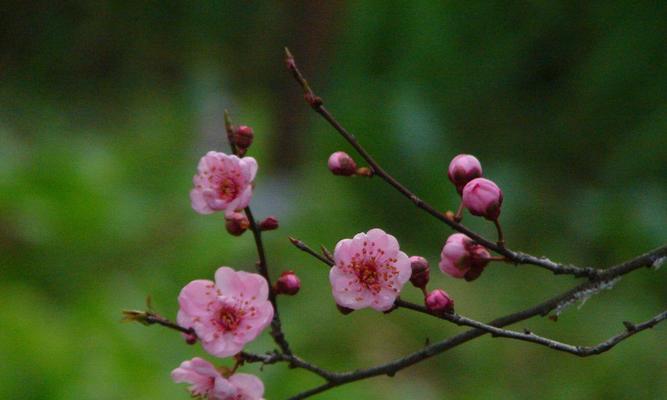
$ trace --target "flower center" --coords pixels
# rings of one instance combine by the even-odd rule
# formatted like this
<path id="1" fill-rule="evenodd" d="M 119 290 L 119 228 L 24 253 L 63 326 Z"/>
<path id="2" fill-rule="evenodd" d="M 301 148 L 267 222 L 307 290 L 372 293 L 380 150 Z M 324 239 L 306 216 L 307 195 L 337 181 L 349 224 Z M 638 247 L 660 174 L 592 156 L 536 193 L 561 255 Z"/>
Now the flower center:
<path id="1" fill-rule="evenodd" d="M 375 292 L 379 292 L 381 288 L 380 281 L 380 274 L 375 260 L 365 260 L 361 262 L 357 262 L 353 263 L 352 268 L 360 284 L 366 288 Z"/>
<path id="2" fill-rule="evenodd" d="M 228 178 L 224 178 L 220 183 L 219 190 L 219 194 L 222 199 L 229 201 L 237 197 L 238 192 L 238 188 L 236 184 L 232 179 Z"/>
<path id="3" fill-rule="evenodd" d="M 214 321 L 224 332 L 236 330 L 240 324 L 242 320 L 243 313 L 239 310 L 233 307 L 224 305 L 220 310 L 217 317 Z"/>

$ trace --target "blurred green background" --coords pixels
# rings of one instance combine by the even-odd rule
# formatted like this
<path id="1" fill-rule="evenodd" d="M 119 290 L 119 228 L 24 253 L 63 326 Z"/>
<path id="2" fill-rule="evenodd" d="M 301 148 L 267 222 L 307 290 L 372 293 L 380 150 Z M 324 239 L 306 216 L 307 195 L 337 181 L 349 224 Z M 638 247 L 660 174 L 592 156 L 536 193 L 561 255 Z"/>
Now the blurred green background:
<path id="1" fill-rule="evenodd" d="M 328 106 L 388 170 L 426 200 L 444 209 L 456 209 L 458 198 L 444 172 L 451 157 L 461 152 L 475 153 L 506 195 L 502 218 L 509 247 L 580 265 L 608 266 L 666 243 L 667 231 L 667 3 L 614 1 L 512 2 L 346 2 L 80 1 L 30 2 L 3 0 L 0 15 L 0 292 L 0 399 L 187 399 L 185 387 L 172 384 L 168 373 L 185 359 L 204 354 L 198 346 L 186 346 L 179 335 L 162 328 L 119 323 L 122 308 L 142 308 L 149 293 L 158 311 L 174 319 L 177 293 L 190 279 L 209 278 L 220 264 L 252 270 L 256 255 L 250 234 L 235 239 L 226 234 L 222 215 L 200 216 L 190 208 L 188 194 L 198 158 L 210 149 L 226 150 L 222 113 L 227 107 L 237 122 L 253 126 L 257 137 L 250 153 L 261 163 L 252 207 L 259 218 L 272 214 L 280 219 L 281 229 L 265 234 L 272 273 L 294 268 L 304 283 L 299 296 L 280 299 L 284 328 L 297 354 L 337 371 L 372 366 L 418 349 L 427 338 L 436 342 L 463 329 L 399 310 L 386 316 L 369 310 L 341 316 L 332 303 L 325 268 L 288 245 L 287 234 L 332 248 L 338 240 L 378 226 L 398 237 L 404 252 L 426 256 L 435 267 L 449 228 L 420 212 L 380 181 L 332 177 L 325 165 L 331 151 L 352 149 L 307 107 L 283 65 L 282 48 L 287 44 Z M 341 387 L 317 397 L 323 399 L 546 398 L 550 399 L 663 398 L 667 390 L 667 327 L 661 326 L 625 342 L 605 355 L 584 359 L 525 343 L 485 337 L 399 373 Z M 621 320 L 642 321 L 663 310 L 667 301 L 665 269 L 639 271 L 578 308 L 568 308 L 556 323 L 543 318 L 516 325 L 569 342 L 592 345 L 622 330 Z M 522 309 L 574 285 L 574 280 L 527 266 L 494 265 L 472 284 L 433 272 L 432 287 L 442 287 L 454 296 L 459 313 L 483 320 Z M 280 366 L 243 368 L 264 380 L 268 399 L 279 399 L 322 382 L 309 373 Z M 493 237 L 493 225 L 467 216 L 464 222 Z M 248 349 L 259 352 L 273 348 L 266 333 Z M 405 297 L 420 302 L 417 290 L 407 287 Z"/>

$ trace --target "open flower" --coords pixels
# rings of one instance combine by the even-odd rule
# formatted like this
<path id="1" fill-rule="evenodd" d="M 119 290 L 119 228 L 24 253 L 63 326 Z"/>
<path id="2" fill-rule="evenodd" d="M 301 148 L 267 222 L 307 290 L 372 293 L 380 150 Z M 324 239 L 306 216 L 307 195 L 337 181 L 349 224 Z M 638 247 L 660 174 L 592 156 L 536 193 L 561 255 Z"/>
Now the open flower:
<path id="1" fill-rule="evenodd" d="M 250 202 L 252 195 L 252 183 L 258 168 L 256 160 L 251 157 L 240 158 L 234 155 L 229 155 L 219 152 L 209 151 L 199 162 L 197 175 L 193 178 L 194 187 L 190 193 L 192 208 L 200 214 L 208 214 L 218 211 L 224 211 L 227 216 L 246 207 Z"/>
<path id="2" fill-rule="evenodd" d="M 190 383 L 191 385 L 188 389 L 193 397 L 204 398 L 210 400 L 261 400 L 264 393 L 264 386 L 261 380 L 254 375 L 239 373 L 233 374 L 229 378 L 225 378 L 212 364 L 201 358 L 196 357 L 191 360 L 182 362 L 180 366 L 172 371 L 171 376 L 176 383 Z"/>
<path id="3" fill-rule="evenodd" d="M 236 271 L 228 267 L 220 267 L 215 274 L 215 283 L 208 280 L 196 280 L 191 282 L 182 289 L 178 298 L 180 308 L 177 317 L 179 325 L 189 328 L 193 328 L 204 349 L 211 354 L 220 357 L 231 356 L 241 351 L 245 344 L 256 338 L 271 321 L 274 313 L 272 304 L 267 300 L 269 291 L 267 282 L 261 275 L 240 271 Z"/>
<path id="4" fill-rule="evenodd" d="M 490 254 L 486 248 L 481 245 L 476 243 L 470 238 L 464 234 L 460 233 L 455 233 L 449 236 L 441 252 L 441 259 L 439 265 L 442 272 L 446 273 L 455 278 L 464 278 L 469 281 L 477 279 L 490 261 Z"/>
<path id="5" fill-rule="evenodd" d="M 366 233 L 359 233 L 352 239 L 341 240 L 336 246 L 334 253 L 335 266 L 330 269 L 330 279 L 333 295 L 337 304 L 343 307 L 355 310 L 368 307 L 381 311 L 390 309 L 405 283 L 411 278 L 411 266 L 408 256 L 399 249 L 399 245 L 395 237 L 386 233 L 380 229 L 372 229 Z"/>

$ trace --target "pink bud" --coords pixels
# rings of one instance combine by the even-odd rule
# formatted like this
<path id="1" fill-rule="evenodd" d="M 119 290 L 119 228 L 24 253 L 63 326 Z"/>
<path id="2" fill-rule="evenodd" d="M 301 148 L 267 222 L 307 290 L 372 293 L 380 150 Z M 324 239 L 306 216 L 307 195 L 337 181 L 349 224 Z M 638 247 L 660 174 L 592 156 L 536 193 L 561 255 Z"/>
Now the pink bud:
<path id="1" fill-rule="evenodd" d="M 482 176 L 482 168 L 478 159 L 472 155 L 464 154 L 460 154 L 453 158 L 449 165 L 448 172 L 448 176 L 450 180 L 456 187 L 459 194 L 461 194 L 464 187 L 467 183 L 474 179 Z"/>
<path id="2" fill-rule="evenodd" d="M 235 212 L 226 218 L 225 226 L 228 232 L 229 233 L 234 236 L 239 236 L 243 234 L 247 230 L 249 226 L 249 222 L 247 218 L 243 213 Z"/>
<path id="3" fill-rule="evenodd" d="M 277 294 L 281 294 L 293 296 L 299 292 L 301 285 L 300 281 L 296 274 L 292 271 L 284 271 L 278 279 L 275 284 L 275 290 Z"/>
<path id="4" fill-rule="evenodd" d="M 246 150 L 250 147 L 253 141 L 254 135 L 252 128 L 242 125 L 235 129 L 234 136 L 234 144 L 240 149 Z"/>
<path id="5" fill-rule="evenodd" d="M 501 189 L 493 182 L 484 178 L 476 178 L 466 184 L 462 192 L 463 205 L 469 210 L 471 214 L 478 216 L 482 216 L 488 220 L 496 221 L 500 214 L 503 197 Z"/>
<path id="6" fill-rule="evenodd" d="M 262 231 L 274 230 L 278 228 L 279 227 L 279 223 L 277 219 L 273 216 L 269 216 L 261 222 L 259 226 Z"/>
<path id="7" fill-rule="evenodd" d="M 454 302 L 448 294 L 444 290 L 440 289 L 435 289 L 428 294 L 425 298 L 425 304 L 427 309 L 431 312 L 436 314 L 440 314 L 453 311 Z"/>
<path id="8" fill-rule="evenodd" d="M 441 252 L 441 259 L 439 265 L 441 271 L 455 278 L 464 278 L 469 281 L 471 281 L 479 277 L 483 270 L 489 262 L 490 254 L 486 248 L 481 245 L 476 243 L 466 235 L 460 233 L 456 233 L 449 236 Z"/>
<path id="9" fill-rule="evenodd" d="M 415 287 L 420 288 L 425 288 L 429 281 L 430 275 L 429 265 L 427 260 L 423 257 L 419 256 L 411 256 L 409 260 L 411 264 L 412 273 L 411 274 L 410 281 Z"/>
<path id="10" fill-rule="evenodd" d="M 331 172 L 335 175 L 348 176 L 354 175 L 356 171 L 356 163 L 347 153 L 340 151 L 331 154 L 328 160 L 328 167 Z"/>

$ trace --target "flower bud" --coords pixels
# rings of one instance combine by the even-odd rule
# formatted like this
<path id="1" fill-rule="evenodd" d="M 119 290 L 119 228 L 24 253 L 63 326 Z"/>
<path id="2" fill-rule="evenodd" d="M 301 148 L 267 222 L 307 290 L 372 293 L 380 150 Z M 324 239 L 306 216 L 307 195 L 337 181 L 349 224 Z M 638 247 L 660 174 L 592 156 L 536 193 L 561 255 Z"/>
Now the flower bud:
<path id="1" fill-rule="evenodd" d="M 245 151 L 250 147 L 253 141 L 254 135 L 252 128 L 242 125 L 235 129 L 234 136 L 234 143 L 236 147 Z"/>
<path id="2" fill-rule="evenodd" d="M 299 279 L 296 274 L 292 271 L 284 271 L 278 279 L 275 284 L 275 290 L 277 294 L 281 294 L 293 296 L 299 292 L 301 284 Z"/>
<path id="3" fill-rule="evenodd" d="M 278 228 L 279 226 L 278 219 L 273 216 L 269 216 L 261 222 L 259 226 L 262 231 L 274 230 Z"/>
<path id="4" fill-rule="evenodd" d="M 448 176 L 451 182 L 455 185 L 458 192 L 460 194 L 467 183 L 474 179 L 482 176 L 482 168 L 478 159 L 472 155 L 464 154 L 460 154 L 453 158 L 448 167 Z"/>
<path id="5" fill-rule="evenodd" d="M 425 288 L 429 281 L 430 275 L 429 265 L 427 260 L 423 257 L 419 256 L 411 256 L 409 260 L 411 264 L 412 273 L 411 274 L 410 281 L 412 285 L 418 288 Z"/>
<path id="6" fill-rule="evenodd" d="M 503 198 L 503 194 L 500 188 L 493 182 L 484 178 L 476 178 L 466 184 L 463 190 L 462 195 L 463 204 L 474 216 L 482 216 L 488 220 L 494 221 L 497 220 L 500 214 Z"/>
<path id="7" fill-rule="evenodd" d="M 225 226 L 228 232 L 229 233 L 234 236 L 239 236 L 243 234 L 248 228 L 250 224 L 247 218 L 243 213 L 235 212 L 226 218 Z"/>
<path id="8" fill-rule="evenodd" d="M 356 172 L 356 163 L 347 153 L 340 151 L 331 154 L 328 160 L 328 167 L 331 172 L 335 175 L 348 176 L 353 176 Z"/>
<path id="9" fill-rule="evenodd" d="M 428 294 L 425 298 L 425 304 L 427 309 L 431 312 L 435 314 L 440 314 L 453 311 L 454 306 L 454 302 L 448 294 L 444 290 L 440 289 L 435 289 Z"/>
<path id="10" fill-rule="evenodd" d="M 439 265 L 441 271 L 455 278 L 464 278 L 469 281 L 477 279 L 490 261 L 490 254 L 486 248 L 481 245 L 476 243 L 466 235 L 460 233 L 456 233 L 449 236 L 441 252 L 441 258 Z"/>

